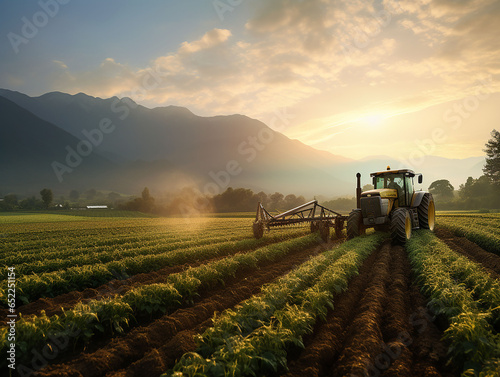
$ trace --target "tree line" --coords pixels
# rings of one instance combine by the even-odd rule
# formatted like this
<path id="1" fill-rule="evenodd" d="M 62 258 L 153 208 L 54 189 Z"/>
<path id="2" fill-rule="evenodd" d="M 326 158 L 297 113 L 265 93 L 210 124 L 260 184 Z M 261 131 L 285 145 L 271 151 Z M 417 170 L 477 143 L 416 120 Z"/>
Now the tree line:
<path id="1" fill-rule="evenodd" d="M 274 212 L 293 208 L 306 202 L 305 197 L 292 194 L 285 195 L 279 192 L 269 194 L 262 192 L 254 193 L 251 189 L 230 187 L 220 194 L 213 196 L 205 196 L 197 189 L 190 187 L 185 188 L 176 193 L 171 193 L 158 199 L 152 197 L 147 186 L 142 192 L 140 197 L 130 199 L 114 192 L 106 193 L 90 189 L 81 194 L 76 190 L 70 190 L 69 195 L 72 205 L 64 197 L 57 201 L 57 208 L 69 208 L 82 205 L 82 201 L 93 204 L 106 204 L 120 209 L 138 211 L 163 215 L 194 215 L 215 212 L 244 212 L 255 211 L 258 202 L 262 203 L 267 210 Z M 435 196 L 437 209 L 444 210 L 500 209 L 500 132 L 493 130 L 491 134 L 492 138 L 485 145 L 486 163 L 483 169 L 484 175 L 476 179 L 469 177 L 465 183 L 460 185 L 457 191 L 448 180 L 443 179 L 432 182 L 428 190 Z M 25 210 L 37 210 L 54 208 L 54 196 L 51 189 L 45 188 L 40 191 L 40 199 L 34 196 L 21 200 L 14 194 L 6 195 L 0 203 L 0 211 Z M 319 203 L 325 206 L 337 211 L 349 211 L 357 206 L 355 197 L 331 199 Z M 371 189 L 373 185 L 364 185 L 363 191 Z"/>
<path id="2" fill-rule="evenodd" d="M 297 196 L 293 194 L 285 195 L 278 192 L 271 194 L 267 194 L 263 192 L 254 193 L 251 189 L 229 187 L 223 193 L 213 196 L 204 195 L 197 189 L 190 187 L 186 187 L 179 192 L 171 195 L 161 201 L 158 201 L 150 195 L 148 187 L 146 187 L 141 194 L 141 197 L 135 198 L 118 206 L 121 209 L 155 213 L 165 215 L 193 215 L 216 212 L 222 213 L 235 212 L 247 212 L 256 210 L 258 201 L 267 208 L 280 211 L 286 208 L 292 208 L 304 203 L 306 199 L 302 196 Z"/>
<path id="3" fill-rule="evenodd" d="M 461 184 L 457 191 L 448 180 L 443 179 L 432 182 L 428 190 L 435 196 L 437 208 L 443 210 L 454 210 L 463 209 L 463 210 L 500 208 L 500 133 L 494 129 L 491 133 L 491 137 L 485 145 L 486 162 L 482 172 L 485 174 L 476 179 L 469 177 L 464 184 Z"/>

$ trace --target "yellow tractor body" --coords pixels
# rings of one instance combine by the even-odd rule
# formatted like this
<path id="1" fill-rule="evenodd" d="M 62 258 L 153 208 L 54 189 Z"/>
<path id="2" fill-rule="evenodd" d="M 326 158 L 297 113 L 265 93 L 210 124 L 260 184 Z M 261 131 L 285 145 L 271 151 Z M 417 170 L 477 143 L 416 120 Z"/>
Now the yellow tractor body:
<path id="1" fill-rule="evenodd" d="M 411 237 L 412 230 L 422 228 L 433 230 L 435 223 L 435 208 L 432 194 L 424 191 L 415 191 L 414 186 L 414 177 L 418 175 L 418 182 L 422 184 L 422 174 L 415 174 L 411 169 L 404 169 L 392 170 L 388 167 L 386 171 L 371 173 L 374 189 L 362 192 L 359 186 L 359 176 L 357 193 L 358 199 L 358 208 L 351 212 L 347 221 L 347 234 L 349 238 L 363 234 L 366 228 L 373 227 L 377 230 L 390 231 L 394 243 L 403 244 Z"/>

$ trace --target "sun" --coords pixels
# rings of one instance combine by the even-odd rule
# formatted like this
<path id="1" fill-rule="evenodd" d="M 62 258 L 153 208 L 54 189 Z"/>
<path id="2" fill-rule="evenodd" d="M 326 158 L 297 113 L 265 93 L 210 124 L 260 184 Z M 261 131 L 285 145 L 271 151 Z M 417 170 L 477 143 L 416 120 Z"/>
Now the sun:
<path id="1" fill-rule="evenodd" d="M 375 127 L 380 126 L 385 118 L 386 117 L 380 114 L 370 114 L 370 115 L 363 117 L 360 121 L 365 124 L 371 127 Z"/>

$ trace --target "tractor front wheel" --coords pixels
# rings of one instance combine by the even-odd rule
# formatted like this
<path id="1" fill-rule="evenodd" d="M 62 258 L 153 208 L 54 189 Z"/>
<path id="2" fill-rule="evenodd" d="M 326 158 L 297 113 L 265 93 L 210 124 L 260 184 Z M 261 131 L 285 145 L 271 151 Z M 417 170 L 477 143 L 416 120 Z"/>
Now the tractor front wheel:
<path id="1" fill-rule="evenodd" d="M 424 229 L 428 229 L 432 231 L 434 230 L 435 222 L 435 207 L 433 198 L 431 193 L 425 193 L 420 204 L 417 209 L 418 213 L 419 224 L 420 228 Z"/>
<path id="2" fill-rule="evenodd" d="M 398 208 L 393 211 L 391 218 L 390 228 L 392 241 L 395 244 L 403 245 L 411 238 L 412 230 L 412 223 L 409 211 L 405 208 Z"/>
<path id="3" fill-rule="evenodd" d="M 349 215 L 347 221 L 347 238 L 349 239 L 365 234 L 365 228 L 363 224 L 362 214 L 360 209 L 354 209 Z"/>

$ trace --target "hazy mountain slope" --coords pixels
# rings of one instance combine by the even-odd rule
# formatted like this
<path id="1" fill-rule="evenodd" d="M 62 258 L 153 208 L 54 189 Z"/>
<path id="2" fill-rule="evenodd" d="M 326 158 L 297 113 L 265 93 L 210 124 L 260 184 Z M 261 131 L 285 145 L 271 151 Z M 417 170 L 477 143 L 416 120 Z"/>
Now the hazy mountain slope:
<path id="1" fill-rule="evenodd" d="M 69 187 L 73 185 L 81 185 L 90 179 L 96 183 L 101 181 L 103 171 L 112 169 L 112 165 L 105 159 L 95 153 L 82 158 L 77 167 L 77 160 L 72 160 L 73 167 L 71 172 L 60 173 L 63 182 L 60 182 L 53 168 L 54 161 L 66 165 L 66 160 L 68 153 L 68 147 L 75 149 L 79 140 L 73 136 L 56 126 L 37 117 L 28 111 L 5 98 L 0 97 L 0 112 L 1 116 L 0 129 L 0 168 L 2 177 L 0 184 L 3 192 L 20 191 L 25 192 L 28 188 L 37 191 L 46 186 L 50 186 L 56 189 L 60 187 Z"/>
<path id="2" fill-rule="evenodd" d="M 146 185 L 154 191 L 166 191 L 191 185 L 209 193 L 221 192 L 228 187 L 247 187 L 257 191 L 292 193 L 310 196 L 317 195 L 333 196 L 354 194 L 356 171 L 363 174 L 362 184 L 370 183 L 369 173 L 385 169 L 387 165 L 402 167 L 401 163 L 389 157 L 379 156 L 358 161 L 348 159 L 318 150 L 273 131 L 262 122 L 240 115 L 200 117 L 181 107 L 172 106 L 150 109 L 136 104 L 131 100 L 114 98 L 105 99 L 95 98 L 82 93 L 75 95 L 55 92 L 36 97 L 30 97 L 17 92 L 0 89 L 1 94 L 39 117 L 33 123 L 45 121 L 60 128 L 71 141 L 58 142 L 54 151 L 65 151 L 65 145 L 76 145 L 80 139 L 87 140 L 89 133 L 95 136 L 103 122 L 112 130 L 103 134 L 89 159 L 87 170 L 78 169 L 81 178 L 79 182 L 85 188 L 108 188 L 119 192 L 138 193 Z M 434 179 L 449 179 L 456 188 L 470 176 L 480 177 L 483 158 L 455 159 L 427 156 L 420 166 L 413 167 L 415 171 L 424 173 L 424 190 Z M 33 160 L 40 153 L 44 169 L 34 169 L 37 173 L 32 176 L 32 181 L 47 182 L 47 173 L 53 181 L 54 172 L 47 172 L 47 160 L 55 159 L 44 145 L 52 138 L 40 135 L 33 124 L 18 137 L 21 154 Z M 102 164 L 89 162 L 94 158 L 102 158 L 107 168 L 102 168 Z M 102 176 L 95 171 L 108 171 Z M 5 152 L 5 156 L 15 152 Z M 109 160 L 115 161 L 111 166 Z"/>
<path id="3" fill-rule="evenodd" d="M 187 180 L 194 182 L 202 188 L 209 182 L 218 184 L 220 191 L 229 186 L 245 186 L 256 189 L 261 188 L 267 191 L 297 192 L 312 195 L 319 192 L 330 193 L 332 184 L 343 190 L 350 187 L 335 175 L 335 166 L 350 160 L 322 151 L 318 151 L 295 140 L 291 140 L 279 133 L 272 132 L 264 123 L 241 115 L 206 117 L 198 117 L 185 108 L 171 106 L 152 109 L 137 105 L 129 100 L 116 98 L 102 99 L 91 97 L 84 94 L 72 95 L 56 92 L 33 98 L 7 90 L 0 90 L 0 94 L 6 95 L 32 112 L 79 138 L 85 139 L 84 133 L 98 128 L 103 119 L 110 119 L 115 129 L 103 138 L 102 142 L 96 149 L 100 154 L 121 162 L 132 161 L 168 161 L 187 176 Z M 230 174 L 230 180 L 226 185 L 228 166 L 238 166 Z M 152 173 L 150 179 L 145 179 L 144 184 L 151 185 L 151 181 L 158 181 Z"/>

